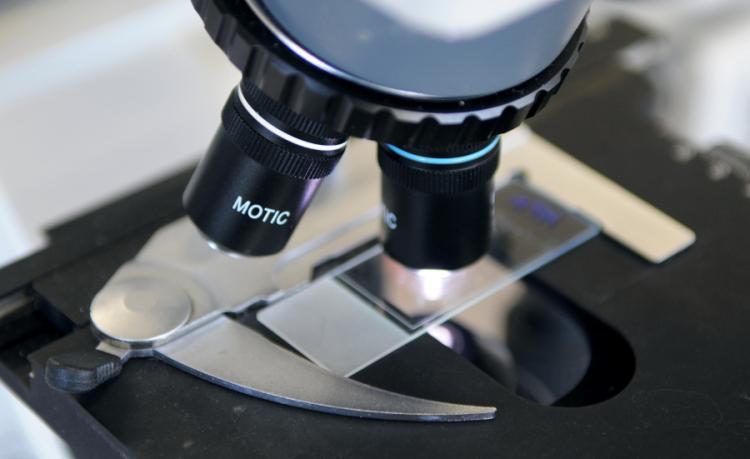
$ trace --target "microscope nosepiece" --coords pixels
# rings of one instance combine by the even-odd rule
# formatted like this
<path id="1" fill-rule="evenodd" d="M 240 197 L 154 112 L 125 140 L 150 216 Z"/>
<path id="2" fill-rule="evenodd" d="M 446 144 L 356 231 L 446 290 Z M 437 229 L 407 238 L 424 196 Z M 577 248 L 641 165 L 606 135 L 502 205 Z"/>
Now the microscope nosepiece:
<path id="1" fill-rule="evenodd" d="M 186 191 L 184 201 L 188 214 L 213 245 L 225 251 L 254 256 L 274 254 L 283 248 L 319 186 L 341 156 L 346 138 L 357 137 L 379 142 L 383 189 L 385 250 L 393 259 L 416 269 L 459 269 L 480 258 L 488 249 L 492 216 L 493 174 L 498 161 L 497 136 L 514 128 L 540 111 L 559 89 L 579 55 L 585 35 L 585 20 L 591 0 L 562 0 L 540 3 L 532 8 L 503 6 L 503 2 L 486 2 L 475 13 L 476 18 L 492 19 L 481 32 L 447 40 L 444 31 L 456 30 L 453 18 L 436 11 L 451 11 L 454 2 L 444 0 L 432 10 L 416 7 L 404 8 L 398 15 L 383 11 L 373 2 L 340 2 L 335 13 L 300 2 L 281 0 L 192 0 L 211 37 L 243 75 L 240 89 L 224 110 L 223 125 Z M 430 15 L 442 33 L 426 33 L 420 24 Z M 520 14 L 503 14 L 505 20 L 497 20 L 502 9 Z"/>

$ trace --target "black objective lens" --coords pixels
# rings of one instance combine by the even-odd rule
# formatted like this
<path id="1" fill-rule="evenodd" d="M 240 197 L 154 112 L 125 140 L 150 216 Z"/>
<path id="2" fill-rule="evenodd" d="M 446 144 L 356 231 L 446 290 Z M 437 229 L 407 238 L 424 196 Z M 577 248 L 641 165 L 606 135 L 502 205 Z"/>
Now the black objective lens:
<path id="1" fill-rule="evenodd" d="M 208 239 L 224 250 L 250 256 L 273 255 L 283 249 L 324 178 L 332 172 L 344 151 L 345 139 L 330 132 L 321 125 L 294 113 L 284 106 L 270 99 L 251 85 L 242 83 L 231 95 L 222 113 L 222 123 L 206 155 L 194 173 L 183 197 L 184 205 L 189 217 Z"/>
<path id="2" fill-rule="evenodd" d="M 407 150 L 390 145 L 380 144 L 378 152 L 378 160 L 383 173 L 382 184 L 384 248 L 387 254 L 404 265 L 417 269 L 438 269 L 453 270 L 467 266 L 488 252 L 491 234 L 494 190 L 493 177 L 499 161 L 499 137 L 489 142 L 453 147 L 443 150 Z"/>

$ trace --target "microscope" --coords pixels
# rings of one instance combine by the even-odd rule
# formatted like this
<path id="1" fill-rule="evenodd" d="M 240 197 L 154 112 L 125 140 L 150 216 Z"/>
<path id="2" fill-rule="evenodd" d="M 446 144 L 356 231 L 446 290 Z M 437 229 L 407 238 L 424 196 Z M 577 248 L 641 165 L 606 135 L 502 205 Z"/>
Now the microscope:
<path id="1" fill-rule="evenodd" d="M 559 88 L 582 49 L 589 0 L 561 1 L 539 7 L 458 9 L 446 2 L 432 6 L 441 20 L 422 21 L 423 7 L 379 2 L 331 2 L 320 5 L 283 1 L 219 1 L 193 2 L 210 36 L 244 75 L 222 110 L 221 125 L 185 190 L 182 203 L 192 224 L 186 227 L 217 252 L 208 273 L 199 261 L 178 258 L 188 248 L 172 247 L 174 236 L 155 237 L 134 261 L 122 267 L 92 301 L 91 322 L 101 341 L 98 352 L 66 354 L 49 359 L 45 375 L 52 387 L 69 392 L 89 391 L 117 374 L 129 358 L 169 354 L 164 349 L 187 349 L 181 339 L 216 327 L 209 335 L 234 352 L 259 354 L 254 372 L 268 372 L 266 378 L 230 376 L 223 371 L 170 355 L 166 359 L 222 385 L 284 404 L 350 416 L 423 421 L 455 421 L 493 418 L 495 407 L 463 406 L 414 398 L 351 382 L 347 377 L 372 364 L 533 268 L 562 247 L 565 251 L 594 235 L 594 225 L 578 219 L 517 184 L 498 191 L 494 179 L 499 163 L 501 135 L 539 111 Z M 381 193 L 380 238 L 360 253 L 338 241 L 333 264 L 325 275 L 312 274 L 331 253 L 318 246 L 324 257 L 313 262 L 303 283 L 271 293 L 262 277 L 277 269 L 267 260 L 283 251 L 322 184 L 338 165 L 352 136 L 376 141 Z M 550 221 L 544 241 L 515 241 L 519 228 L 495 231 L 496 209 L 509 199 Z M 260 322 L 320 368 L 267 344 L 231 342 L 232 334 L 249 335 L 224 315 L 256 308 L 260 301 L 268 303 L 256 316 Z M 298 383 L 272 387 L 270 382 L 279 376 Z M 468 24 L 451 24 L 450 13 L 460 13 Z M 490 255 L 493 236 L 500 248 Z M 342 199 L 336 206 L 357 206 Z M 236 298 L 227 302 L 225 288 Z M 248 258 L 243 264 L 230 260 Z"/>
<path id="2" fill-rule="evenodd" d="M 647 34 L 619 23 L 582 63 L 579 77 L 544 111 L 581 56 L 591 0 L 535 0 L 516 5 L 486 2 L 352 0 L 192 0 L 208 34 L 243 76 L 223 107 L 219 128 L 198 167 L 55 230 L 52 248 L 0 272 L 0 292 L 10 313 L 0 313 L 0 330 L 26 330 L 0 342 L 4 378 L 82 455 L 193 457 L 209 454 L 272 456 L 567 456 L 692 451 L 739 451 L 741 442 L 717 442 L 726 435 L 749 438 L 740 407 L 717 395 L 717 380 L 692 372 L 691 361 L 722 369 L 737 357 L 726 350 L 745 340 L 740 324 L 716 328 L 729 312 L 704 308 L 711 298 L 731 298 L 717 267 L 739 252 L 717 242 L 734 228 L 720 223 L 731 217 L 716 206 L 693 206 L 695 196 L 727 202 L 733 193 L 703 183 L 697 162 L 672 173 L 677 140 L 667 138 L 640 110 L 650 91 L 644 78 L 624 71 L 616 55 Z M 737 393 L 743 379 L 739 373 L 722 381 Z"/>

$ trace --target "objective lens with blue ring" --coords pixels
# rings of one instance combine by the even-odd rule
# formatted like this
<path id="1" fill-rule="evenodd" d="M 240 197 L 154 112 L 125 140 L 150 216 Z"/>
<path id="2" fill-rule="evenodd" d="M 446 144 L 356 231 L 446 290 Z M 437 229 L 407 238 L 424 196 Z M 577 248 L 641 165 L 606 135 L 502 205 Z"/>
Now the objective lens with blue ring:
<path id="1" fill-rule="evenodd" d="M 500 138 L 496 137 L 487 141 L 444 148 L 404 148 L 382 143 L 378 151 L 378 161 L 382 171 L 383 222 L 382 227 L 384 248 L 389 257 L 413 269 L 438 269 L 453 270 L 463 268 L 485 255 L 489 248 L 491 234 L 494 190 L 493 177 L 498 165 Z"/>

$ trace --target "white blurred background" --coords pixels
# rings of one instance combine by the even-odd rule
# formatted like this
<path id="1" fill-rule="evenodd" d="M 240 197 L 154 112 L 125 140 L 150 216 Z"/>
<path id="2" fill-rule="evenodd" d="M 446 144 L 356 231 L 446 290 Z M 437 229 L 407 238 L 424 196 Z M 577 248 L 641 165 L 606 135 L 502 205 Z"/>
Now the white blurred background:
<path id="1" fill-rule="evenodd" d="M 44 245 L 44 229 L 195 162 L 218 125 L 220 110 L 239 74 L 203 31 L 201 22 L 188 0 L 0 0 L 0 266 L 25 255 Z M 66 456 L 52 436 L 11 394 L 0 386 L 0 459 L 49 458 Z"/>
<path id="2" fill-rule="evenodd" d="M 43 246 L 44 229 L 195 162 L 218 126 L 220 109 L 239 75 L 205 34 L 189 0 L 0 0 L 0 267 Z M 597 0 L 592 14 L 593 32 L 601 31 L 609 17 L 627 17 L 651 31 L 659 39 L 635 49 L 628 58 L 629 65 L 649 73 L 659 90 L 654 110 L 659 121 L 674 134 L 700 149 L 727 142 L 750 151 L 750 4 L 746 0 Z M 0 458 L 66 457 L 55 438 L 0 386 Z"/>

